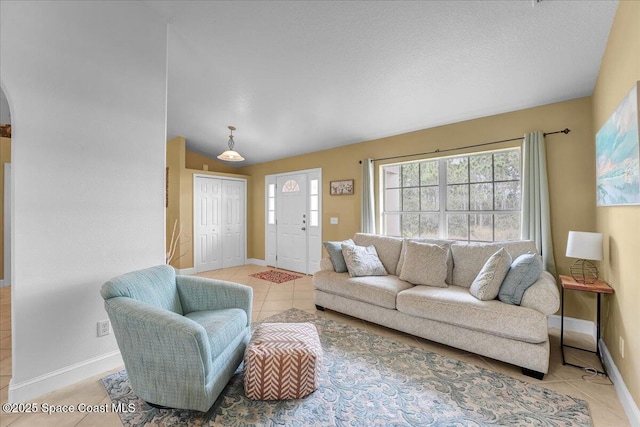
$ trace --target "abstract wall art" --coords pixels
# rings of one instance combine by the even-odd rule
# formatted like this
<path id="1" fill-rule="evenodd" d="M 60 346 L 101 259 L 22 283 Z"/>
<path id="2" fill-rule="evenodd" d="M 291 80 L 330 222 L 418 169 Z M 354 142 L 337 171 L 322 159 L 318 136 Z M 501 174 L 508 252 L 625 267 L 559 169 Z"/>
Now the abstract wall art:
<path id="1" fill-rule="evenodd" d="M 640 204 L 640 144 L 638 126 L 639 119 L 638 96 L 640 82 L 636 82 L 633 87 L 620 103 L 613 114 L 596 134 L 596 190 L 597 206 L 634 205 Z"/>

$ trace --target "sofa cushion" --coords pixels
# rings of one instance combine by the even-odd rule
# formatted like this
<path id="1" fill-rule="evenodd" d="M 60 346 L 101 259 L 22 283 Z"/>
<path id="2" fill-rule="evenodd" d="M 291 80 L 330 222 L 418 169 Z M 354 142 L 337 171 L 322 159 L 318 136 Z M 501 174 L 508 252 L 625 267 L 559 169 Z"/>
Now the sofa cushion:
<path id="1" fill-rule="evenodd" d="M 332 263 L 329 257 L 323 257 L 320 262 L 320 269 L 322 270 L 335 271 Z"/>
<path id="2" fill-rule="evenodd" d="M 396 276 L 392 275 L 384 276 L 351 277 L 346 273 L 337 273 L 330 271 L 319 271 L 314 274 L 313 279 L 315 289 L 332 294 L 368 303 L 386 308 L 392 309 L 396 309 L 396 297 L 398 292 L 414 287 L 410 283 L 401 280 Z"/>
<path id="3" fill-rule="evenodd" d="M 348 239 L 341 242 L 339 241 L 334 242 L 330 241 L 323 242 L 331 261 L 334 271 L 341 273 L 344 272 L 348 272 L 347 268 L 342 251 L 342 244 L 346 244 L 355 245 L 352 239 Z"/>
<path id="4" fill-rule="evenodd" d="M 366 247 L 346 244 L 342 244 L 342 249 L 345 261 L 350 277 L 371 276 L 381 276 L 388 274 L 378 257 L 375 247 L 371 245 Z"/>
<path id="5" fill-rule="evenodd" d="M 363 246 L 373 245 L 376 249 L 379 258 L 388 273 L 392 274 L 395 273 L 402 246 L 402 238 L 393 237 L 362 233 L 355 233 L 353 240 L 356 245 Z"/>
<path id="6" fill-rule="evenodd" d="M 421 243 L 409 240 L 404 242 L 402 247 L 406 247 L 406 260 L 399 276 L 401 280 L 407 281 L 415 285 L 425 285 L 441 287 L 446 287 L 447 268 L 448 248 L 433 244 L 425 243 Z"/>
<path id="7" fill-rule="evenodd" d="M 409 239 L 404 239 L 402 246 L 399 260 L 396 269 L 396 275 L 400 276 L 405 261 L 406 253 L 406 247 L 408 241 L 423 243 L 435 244 L 444 247 L 448 250 L 447 263 L 447 277 L 445 281 L 448 285 L 452 283 L 453 264 L 453 259 L 452 255 L 450 251 L 450 247 L 453 241 L 440 239 L 426 238 L 413 238 Z"/>
<path id="8" fill-rule="evenodd" d="M 543 270 L 542 257 L 534 252 L 521 255 L 515 259 L 511 265 L 509 270 L 500 287 L 499 292 L 499 299 L 503 302 L 510 304 L 520 305 L 523 296 L 525 292 L 538 278 Z"/>
<path id="9" fill-rule="evenodd" d="M 212 359 L 214 359 L 224 351 L 242 332 L 247 326 L 247 315 L 244 310 L 236 308 L 228 309 L 200 311 L 192 312 L 184 316 L 201 325 L 205 330 L 209 341 Z"/>
<path id="10" fill-rule="evenodd" d="M 469 290 L 470 293 L 477 298 L 484 301 L 488 300 L 492 300 L 496 298 L 500 289 L 501 284 L 508 272 L 511 264 L 511 255 L 503 248 L 501 248 L 489 258 L 473 282 Z"/>
<path id="11" fill-rule="evenodd" d="M 440 288 L 425 286 L 416 286 L 410 289 L 400 292 L 397 297 L 397 310 L 409 315 L 428 319 L 483 332 L 498 336 L 533 343 L 540 343 L 548 341 L 548 336 L 546 315 L 536 310 L 502 303 L 498 300 L 482 301 L 472 296 L 467 288 L 456 286 L 450 286 L 446 288 Z"/>
<path id="12" fill-rule="evenodd" d="M 469 288 L 488 259 L 503 246 L 513 259 L 525 253 L 537 251 L 533 241 L 510 241 L 508 242 L 480 243 L 465 243 L 457 242 L 451 245 L 454 266 L 453 271 L 453 279 L 452 284 Z"/>

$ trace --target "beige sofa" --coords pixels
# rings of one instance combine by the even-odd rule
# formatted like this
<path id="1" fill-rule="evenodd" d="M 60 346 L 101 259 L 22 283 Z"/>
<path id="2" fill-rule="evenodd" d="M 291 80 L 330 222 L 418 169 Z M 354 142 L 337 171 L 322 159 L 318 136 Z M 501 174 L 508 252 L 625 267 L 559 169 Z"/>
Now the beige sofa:
<path id="1" fill-rule="evenodd" d="M 449 287 L 416 286 L 399 279 L 403 239 L 385 236 L 357 233 L 353 239 L 356 245 L 363 246 L 373 245 L 389 276 L 350 277 L 348 273 L 336 273 L 329 257 L 321 261 L 321 270 L 313 275 L 315 303 L 319 310 L 326 308 L 430 340 L 519 366 L 524 374 L 540 379 L 548 372 L 549 356 L 549 342 L 547 316 L 556 312 L 559 306 L 559 293 L 554 277 L 544 270 L 537 281 L 525 291 L 520 306 L 503 303 L 499 300 L 480 301 L 468 292 L 471 284 L 486 262 L 499 248 L 504 247 L 514 260 L 519 255 L 537 250 L 531 241 L 498 242 L 484 244 L 451 242 L 450 250 L 454 262 Z"/>

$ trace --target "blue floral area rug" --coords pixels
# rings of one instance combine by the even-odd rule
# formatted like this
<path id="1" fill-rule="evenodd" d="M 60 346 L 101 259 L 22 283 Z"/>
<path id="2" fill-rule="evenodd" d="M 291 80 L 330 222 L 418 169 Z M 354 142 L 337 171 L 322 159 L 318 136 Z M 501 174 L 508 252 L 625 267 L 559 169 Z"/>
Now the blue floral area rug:
<path id="1" fill-rule="evenodd" d="M 207 413 L 186 410 L 158 409 L 148 405 L 133 394 L 125 370 L 101 379 L 113 403 L 133 406 L 138 410 L 119 414 L 124 426 L 160 425 L 165 426 L 492 426 L 592 426 L 586 402 L 505 375 L 420 349 L 337 322 L 321 318 L 303 311 L 293 309 L 264 320 L 264 322 L 311 322 L 317 326 L 324 353 L 323 367 L 320 376 L 320 387 L 304 399 L 277 401 L 251 401 L 244 394 L 242 365 L 238 370 L 219 398 Z"/>

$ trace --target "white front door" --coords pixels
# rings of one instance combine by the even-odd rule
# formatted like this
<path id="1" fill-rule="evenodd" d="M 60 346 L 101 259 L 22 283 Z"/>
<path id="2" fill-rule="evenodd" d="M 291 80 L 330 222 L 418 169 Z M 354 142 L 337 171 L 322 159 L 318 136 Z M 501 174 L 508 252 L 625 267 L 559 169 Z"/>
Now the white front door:
<path id="1" fill-rule="evenodd" d="M 222 195 L 221 180 L 212 178 L 196 177 L 194 184 L 195 209 L 194 234 L 194 245 L 195 249 L 194 258 L 194 263 L 196 272 L 200 272 L 222 268 L 222 249 L 221 204 Z"/>
<path id="2" fill-rule="evenodd" d="M 307 273 L 307 174 L 302 174 L 278 176 L 276 181 L 277 195 L 276 217 L 277 233 L 277 267 L 288 270 Z"/>
<path id="3" fill-rule="evenodd" d="M 229 180 L 222 180 L 222 196 L 223 225 L 222 229 L 223 237 L 223 268 L 244 265 L 245 261 L 244 252 L 244 209 L 245 181 Z"/>

